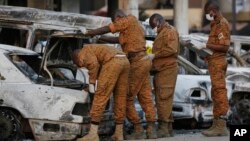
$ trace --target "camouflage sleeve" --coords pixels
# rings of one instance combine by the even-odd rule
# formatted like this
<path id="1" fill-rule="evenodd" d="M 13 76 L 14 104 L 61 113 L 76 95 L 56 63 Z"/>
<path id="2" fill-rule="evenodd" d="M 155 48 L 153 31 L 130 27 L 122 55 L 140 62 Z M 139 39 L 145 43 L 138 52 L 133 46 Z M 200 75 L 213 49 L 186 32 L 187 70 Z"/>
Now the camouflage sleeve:
<path id="1" fill-rule="evenodd" d="M 79 58 L 80 58 L 80 62 L 82 62 L 79 64 L 82 64 L 81 67 L 86 67 L 88 69 L 89 77 L 89 83 L 94 84 L 95 84 L 98 74 L 98 73 L 100 66 L 96 57 L 92 52 L 91 54 L 91 50 L 89 48 L 85 47 L 86 48 L 83 48 L 80 54 L 81 54 Z"/>
<path id="2" fill-rule="evenodd" d="M 229 46 L 230 44 L 230 34 L 229 25 L 227 23 L 223 22 L 222 22 L 220 26 L 222 26 L 219 28 L 221 28 L 220 32 L 218 34 L 219 44 L 222 45 Z"/>
<path id="3" fill-rule="evenodd" d="M 168 32 L 164 37 L 163 35 L 163 39 L 161 51 L 157 52 L 156 51 L 155 58 L 167 57 L 173 55 L 177 53 L 178 39 L 175 34 L 174 31 L 170 31 L 172 32 Z"/>
<path id="4" fill-rule="evenodd" d="M 125 16 L 124 18 L 120 18 L 116 20 L 112 23 L 109 25 L 109 27 L 112 33 L 119 32 L 127 28 L 129 22 L 127 18 Z"/>

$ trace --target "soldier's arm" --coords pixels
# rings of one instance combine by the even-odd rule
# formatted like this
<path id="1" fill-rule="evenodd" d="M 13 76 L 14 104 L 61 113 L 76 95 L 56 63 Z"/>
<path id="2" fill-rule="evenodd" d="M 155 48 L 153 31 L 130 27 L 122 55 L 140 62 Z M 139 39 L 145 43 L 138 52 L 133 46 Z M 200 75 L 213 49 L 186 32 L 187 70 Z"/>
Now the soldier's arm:
<path id="1" fill-rule="evenodd" d="M 226 53 L 228 51 L 230 44 L 230 36 L 229 25 L 227 23 L 223 22 L 222 22 L 220 26 L 220 33 L 219 33 L 217 38 L 219 39 L 219 44 L 207 44 L 207 46 L 206 47 L 214 51 L 217 51 Z"/>
<path id="2" fill-rule="evenodd" d="M 110 26 L 105 26 L 103 27 L 91 30 L 90 30 L 84 35 L 91 36 L 100 35 L 105 34 L 111 32 L 110 28 L 108 27 Z"/>
<path id="3" fill-rule="evenodd" d="M 86 67 L 88 69 L 89 79 L 89 83 L 94 84 L 95 84 L 98 74 L 100 66 L 98 61 L 95 55 L 89 51 L 89 48 L 83 48 L 81 51 L 79 58 L 79 59 L 81 62 L 81 66 L 79 67 Z"/>
<path id="4" fill-rule="evenodd" d="M 103 36 L 102 36 L 98 39 L 101 41 L 107 42 L 110 43 L 119 43 L 119 38 L 117 37 Z"/>
<path id="5" fill-rule="evenodd" d="M 215 51 L 222 52 L 226 53 L 228 51 L 229 47 L 229 45 L 219 45 L 211 44 L 207 44 L 206 46 L 207 48 L 212 50 Z"/>
<path id="6" fill-rule="evenodd" d="M 87 68 L 89 72 L 88 71 L 89 75 L 89 83 L 91 84 L 95 84 L 97 79 L 98 73 L 100 66 L 98 62 L 97 63 L 97 59 L 96 61 L 92 61 L 92 63 L 87 64 L 87 67 L 85 68 Z"/>

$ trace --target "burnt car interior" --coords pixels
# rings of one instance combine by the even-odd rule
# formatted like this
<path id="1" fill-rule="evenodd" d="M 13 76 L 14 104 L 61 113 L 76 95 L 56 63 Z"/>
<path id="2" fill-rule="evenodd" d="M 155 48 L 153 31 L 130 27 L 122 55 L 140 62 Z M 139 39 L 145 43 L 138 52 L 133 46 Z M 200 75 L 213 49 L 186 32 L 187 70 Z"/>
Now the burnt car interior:
<path id="1" fill-rule="evenodd" d="M 73 63 L 71 55 L 74 50 L 82 48 L 85 43 L 90 43 L 92 38 L 86 37 L 81 37 L 77 38 L 74 36 L 62 35 L 58 36 L 53 34 L 46 42 L 46 45 L 39 47 L 39 52 L 33 48 L 33 50 L 39 54 L 33 55 L 10 53 L 9 58 L 18 69 L 26 76 L 31 80 L 37 84 L 49 85 L 54 86 L 73 89 L 81 90 L 86 89 L 88 85 L 87 79 L 85 75 L 81 70 L 77 68 L 75 64 Z M 106 107 L 106 110 L 108 110 L 110 106 L 109 102 Z M 45 40 L 44 31 L 36 31 L 42 33 Z M 90 101 L 94 100 L 93 99 L 93 95 L 90 95 Z M 36 36 L 34 39 L 35 40 L 39 39 Z M 38 33 L 37 36 L 41 37 Z"/>
<path id="2" fill-rule="evenodd" d="M 9 54 L 11 60 L 16 67 L 26 76 L 31 80 L 36 83 L 39 84 L 47 85 L 51 85 L 51 80 L 49 76 L 44 70 L 40 70 L 40 66 L 42 61 L 41 57 L 37 55 L 23 55 Z M 82 90 L 85 85 L 84 82 L 79 81 L 74 78 L 74 71 L 76 71 L 76 70 L 65 67 L 52 66 L 48 68 L 51 73 L 53 78 L 53 86 L 63 87 L 67 88 L 76 89 Z"/>
<path id="3" fill-rule="evenodd" d="M 17 54 L 13 53 L 9 54 L 11 60 L 23 74 L 30 78 L 34 82 L 38 84 L 51 85 L 53 82 L 53 86 L 82 90 L 87 85 L 86 80 L 80 81 L 76 79 L 77 68 L 73 63 L 71 57 L 71 53 L 76 49 L 80 48 L 83 42 L 74 38 L 69 38 L 65 39 L 59 38 L 53 38 L 48 42 L 50 42 L 47 47 L 45 55 L 42 57 L 38 55 L 27 55 Z M 83 74 L 77 74 L 80 75 L 85 75 Z"/>
<path id="4" fill-rule="evenodd" d="M 20 29 L 14 28 L 16 29 L 12 28 L 2 27 L 0 29 L 0 42 L 1 44 L 12 45 L 20 47 L 26 47 L 26 43 L 28 32 L 27 30 Z"/>

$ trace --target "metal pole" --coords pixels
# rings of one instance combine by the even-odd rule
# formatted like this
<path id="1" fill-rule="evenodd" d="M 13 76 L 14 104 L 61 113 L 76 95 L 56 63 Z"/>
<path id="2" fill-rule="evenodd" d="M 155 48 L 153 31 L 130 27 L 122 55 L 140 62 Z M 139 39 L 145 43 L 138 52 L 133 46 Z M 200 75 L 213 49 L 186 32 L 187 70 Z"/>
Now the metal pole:
<path id="1" fill-rule="evenodd" d="M 189 33 L 188 18 L 188 0 L 175 0 L 174 7 L 174 24 L 178 31 L 180 35 L 187 35 Z"/>
<path id="2" fill-rule="evenodd" d="M 111 17 L 118 8 L 118 6 L 119 0 L 108 0 L 108 17 Z"/>

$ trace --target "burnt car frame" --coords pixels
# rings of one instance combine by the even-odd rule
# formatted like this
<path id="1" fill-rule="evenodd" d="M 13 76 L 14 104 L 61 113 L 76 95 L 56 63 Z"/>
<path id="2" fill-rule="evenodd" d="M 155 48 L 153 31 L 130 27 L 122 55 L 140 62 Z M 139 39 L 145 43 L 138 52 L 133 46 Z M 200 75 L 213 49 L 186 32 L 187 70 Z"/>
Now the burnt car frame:
<path id="1" fill-rule="evenodd" d="M 1 135 L 2 133 L 1 139 L 13 139 L 20 138 L 21 135 L 26 135 L 30 134 L 37 140 L 72 140 L 79 136 L 87 134 L 89 128 L 90 118 L 89 113 L 94 95 L 88 93 L 86 88 L 88 85 L 88 70 L 83 68 L 79 69 L 74 65 L 71 58 L 71 54 L 74 50 L 82 48 L 83 44 L 88 43 L 89 39 L 83 36 L 83 38 L 75 38 L 75 35 L 73 36 L 60 32 L 64 35 L 52 35 L 49 39 L 42 56 L 35 52 L 26 49 L 5 45 L 0 45 L 0 52 L 1 56 L 0 67 L 1 78 L 0 93 L 0 122 L 7 131 L 0 130 Z M 114 119 L 112 109 L 112 99 L 111 99 L 105 109 L 103 118 L 99 128 L 99 134 L 104 136 L 112 134 L 114 129 Z M 16 128 L 10 128 L 11 125 Z"/>
<path id="2" fill-rule="evenodd" d="M 207 39 L 206 35 L 196 34 L 189 35 L 180 35 L 181 52 L 178 58 L 179 68 L 179 73 L 177 79 L 174 97 L 173 108 L 173 114 L 174 120 L 180 122 L 183 128 L 186 124 L 188 128 L 206 127 L 209 126 L 212 121 L 213 117 L 212 111 L 211 84 L 209 73 L 207 69 L 203 59 L 200 59 L 207 55 L 211 55 L 213 53 L 211 51 L 203 47 L 205 44 Z M 229 66 L 227 72 L 226 78 L 227 82 L 227 96 L 229 100 L 230 104 L 230 109 L 227 116 L 228 118 L 228 123 L 233 124 L 247 124 L 250 111 L 246 108 L 250 105 L 245 103 L 239 106 L 238 102 L 243 101 L 247 101 L 249 96 L 250 92 L 246 87 L 250 87 L 249 83 L 250 81 L 250 70 L 247 66 L 246 68 L 247 62 L 236 53 L 232 54 L 231 58 L 228 56 L 230 62 L 232 56 L 235 58 L 242 67 L 236 67 L 233 61 Z M 150 32 L 146 39 L 153 40 L 155 37 Z M 183 45 L 186 41 L 190 42 L 187 48 Z M 237 37 L 241 39 L 244 38 L 239 36 L 233 36 L 234 41 Z M 140 113 L 142 113 L 140 106 L 137 106 Z M 239 87 L 241 83 L 247 84 L 246 85 Z M 247 41 L 241 43 L 246 45 Z M 237 114 L 240 110 L 242 114 Z M 232 48 L 231 52 L 235 52 Z M 243 106 L 245 110 L 241 110 Z M 190 52 L 193 52 L 190 57 Z"/>
<path id="3" fill-rule="evenodd" d="M 7 6 L 0 6 L 0 27 L 1 31 L 0 42 L 0 52 L 1 56 L 0 67 L 0 85 L 0 124 L 2 125 L 0 131 L 0 140 L 15 140 L 25 138 L 35 138 L 35 140 L 72 140 L 80 136 L 87 134 L 89 128 L 90 118 L 89 113 L 94 95 L 89 94 L 87 89 L 88 85 L 88 70 L 83 68 L 79 69 L 72 63 L 71 54 L 75 49 L 81 49 L 84 43 L 89 43 L 92 38 L 82 36 L 87 29 L 97 28 L 110 22 L 111 20 L 107 18 L 78 14 L 40 10 L 32 8 L 15 7 Z M 114 121 L 112 109 L 112 98 L 106 107 L 99 129 L 100 136 L 104 136 L 112 134 L 114 129 Z M 39 52 L 34 52 L 35 49 L 36 31 L 42 31 L 46 45 L 42 46 Z M 58 38 L 56 37 L 59 32 L 63 34 Z M 76 34 L 81 36 L 76 38 Z"/>
<path id="4" fill-rule="evenodd" d="M 80 14 L 75 13 L 59 12 L 24 7 L 6 6 L 0 6 L 0 44 L 4 44 L 17 46 L 34 50 L 35 45 L 39 37 L 37 37 L 36 33 L 41 31 L 43 40 L 47 40 L 50 34 L 54 32 L 54 31 L 58 31 L 77 30 L 83 33 L 88 29 L 92 29 L 106 25 L 112 22 L 110 18 Z"/>

